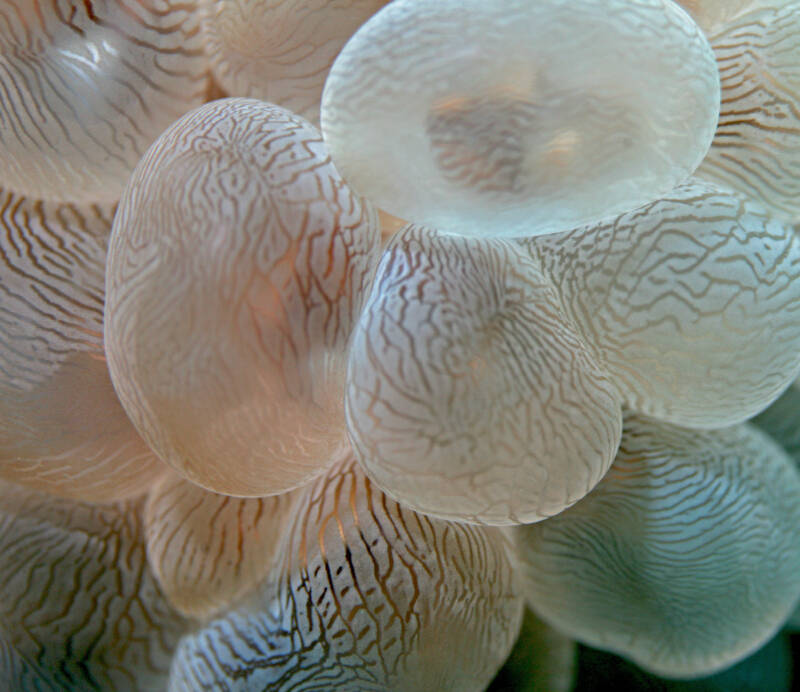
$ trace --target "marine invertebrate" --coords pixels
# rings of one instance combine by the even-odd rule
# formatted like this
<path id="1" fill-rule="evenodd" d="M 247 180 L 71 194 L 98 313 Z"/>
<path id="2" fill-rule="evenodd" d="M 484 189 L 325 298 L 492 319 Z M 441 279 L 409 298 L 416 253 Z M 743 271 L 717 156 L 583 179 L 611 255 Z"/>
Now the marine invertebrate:
<path id="1" fill-rule="evenodd" d="M 91 2 L 7 0 L 0 9 L 0 119 L 4 144 L 0 153 L 0 185 L 28 197 L 66 202 L 116 202 L 133 167 L 159 133 L 176 118 L 203 101 L 207 85 L 207 66 L 203 52 L 200 18 L 193 0 L 95 0 Z"/>
<path id="2" fill-rule="evenodd" d="M 522 611 L 499 530 L 447 522 L 420 515 L 390 500 L 369 482 L 352 457 L 342 461 L 306 489 L 281 552 L 282 558 L 264 584 L 232 611 L 183 638 L 176 653 L 170 680 L 170 692 L 235 686 L 240 689 L 301 690 L 481 690 L 486 686 L 509 652 L 518 630 Z"/>
<path id="3" fill-rule="evenodd" d="M 186 478 L 215 492 L 244 496 L 268 495 L 291 490 L 319 474 L 345 443 L 343 392 L 347 340 L 363 299 L 362 287 L 381 236 L 375 211 L 349 190 L 329 159 L 319 133 L 308 122 L 279 107 L 249 99 L 223 99 L 193 111 L 165 131 L 134 171 L 115 218 L 108 255 L 105 334 L 109 368 L 120 400 L 142 436 L 160 456 Z"/>
<path id="4" fill-rule="evenodd" d="M 365 20 L 386 4 L 387 0 L 215 0 L 199 0 L 205 15 L 204 27 L 206 38 L 205 45 L 215 75 L 224 89 L 234 95 L 261 99 L 283 106 L 318 126 L 321 94 L 330 66 L 344 44 Z"/>
<path id="5" fill-rule="evenodd" d="M 183 614 L 203 619 L 227 606 L 251 590 L 269 570 L 276 557 L 286 523 L 294 510 L 295 494 L 289 493 L 263 498 L 236 498 L 207 491 L 169 472 L 151 487 L 146 503 L 144 516 L 149 564 L 171 604 Z"/>
<path id="6" fill-rule="evenodd" d="M 555 286 L 567 314 L 590 351 L 611 374 L 623 394 L 626 405 L 636 411 L 687 427 L 717 427 L 737 423 L 757 413 L 775 399 L 800 370 L 800 353 L 794 346 L 800 337 L 800 241 L 792 228 L 773 219 L 759 204 L 703 181 L 691 180 L 663 198 L 612 219 L 556 235 L 530 239 L 524 244 L 538 260 Z"/>
<path id="7" fill-rule="evenodd" d="M 353 188 L 393 215 L 449 233 L 482 236 L 516 236 L 555 232 L 629 209 L 668 192 L 697 167 L 711 143 L 719 108 L 719 78 L 711 47 L 688 15 L 670 0 L 609 0 L 485 2 L 481 0 L 395 0 L 367 21 L 348 42 L 333 64 L 323 93 L 321 128 L 336 164 Z"/>
<path id="8" fill-rule="evenodd" d="M 617 449 L 621 427 L 620 397 L 608 375 L 570 327 L 554 291 L 536 263 L 507 242 L 449 237 L 411 224 L 392 239 L 384 253 L 350 347 L 345 400 L 349 435 L 357 456 L 373 480 L 391 496 L 413 508 L 439 517 L 489 524 L 533 522 L 557 513 L 587 494 L 607 471 Z"/>
<path id="9" fill-rule="evenodd" d="M 94 206 L 36 202 L 0 189 L 0 477 L 58 494 L 90 501 L 110 501 L 143 493 L 164 466 L 136 433 L 115 395 L 105 362 L 103 336 L 104 273 L 107 241 L 115 208 L 110 205 Z"/>
<path id="10" fill-rule="evenodd" d="M 619 453 L 607 475 L 586 499 L 546 522 L 510 529 L 516 545 L 524 594 L 538 614 L 564 632 L 594 646 L 624 654 L 648 670 L 671 677 L 696 677 L 729 666 L 764 643 L 790 614 L 800 594 L 800 545 L 798 538 L 800 471 L 778 444 L 749 424 L 711 431 L 694 431 L 634 416 L 627 416 Z"/>
<path id="11" fill-rule="evenodd" d="M 0 668 L 0 680 L 9 675 L 16 676 L 8 690 L 157 689 L 165 684 L 174 645 L 188 623 L 169 606 L 146 563 L 141 500 L 98 506 L 63 499 L 0 482 L 0 580 L 4 597 L 0 605 L 0 666 L 12 665 L 11 672 Z"/>
<path id="12" fill-rule="evenodd" d="M 707 19 L 707 34 L 718 63 L 721 81 L 721 106 L 719 124 L 711 147 L 695 175 L 731 187 L 764 204 L 777 215 L 790 220 L 800 218 L 800 3 L 786 0 L 773 0 L 768 2 L 751 2 L 746 11 L 724 21 L 718 18 Z"/>

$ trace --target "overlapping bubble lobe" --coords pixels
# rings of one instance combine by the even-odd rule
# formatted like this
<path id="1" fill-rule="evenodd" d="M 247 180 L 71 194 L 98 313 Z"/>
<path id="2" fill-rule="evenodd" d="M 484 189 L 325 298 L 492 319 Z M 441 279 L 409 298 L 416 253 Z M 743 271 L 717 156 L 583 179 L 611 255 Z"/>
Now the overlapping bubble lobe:
<path id="1" fill-rule="evenodd" d="M 364 21 L 386 4 L 387 0 L 317 0 L 300 2 L 296 0 L 200 0 L 205 12 L 206 49 L 218 81 L 231 95 L 258 98 L 286 107 L 318 126 L 321 94 L 331 64 L 342 47 Z"/>
<path id="2" fill-rule="evenodd" d="M 697 176 L 737 190 L 758 201 L 783 218 L 794 221 L 800 218 L 800 3 L 787 0 L 766 0 L 749 3 L 737 13 L 732 12 L 737 3 L 726 9 L 734 16 L 700 18 L 716 56 L 721 79 L 721 109 L 719 123 L 711 148 L 697 171 Z"/>
<path id="3" fill-rule="evenodd" d="M 704 181 L 691 180 L 661 199 L 609 221 L 592 224 L 567 233 L 524 241 L 555 285 L 566 312 L 590 350 L 611 373 L 630 409 L 687 427 L 718 427 L 742 421 L 769 405 L 796 376 L 800 363 L 800 242 L 792 228 L 773 219 L 762 206 Z"/>
<path id="4" fill-rule="evenodd" d="M 176 653 L 170 678 L 170 692 L 204 689 L 253 690 L 336 690 L 365 692 L 369 690 L 483 690 L 510 651 L 518 631 L 522 609 L 499 530 L 447 522 L 420 515 L 388 499 L 365 476 L 351 456 L 307 488 L 284 546 L 282 561 L 256 593 L 226 615 L 183 638 Z"/>
<path id="5" fill-rule="evenodd" d="M 351 343 L 345 399 L 349 435 L 355 451 L 371 478 L 391 496 L 418 511 L 449 519 L 500 525 L 536 521 L 557 513 L 585 495 L 600 480 L 615 456 L 621 428 L 620 397 L 606 372 L 588 352 L 562 312 L 557 297 L 536 262 L 505 241 L 453 237 L 410 224 L 392 239 L 385 251 Z"/>
<path id="6" fill-rule="evenodd" d="M 117 393 L 134 424 L 156 452 L 188 479 L 218 493 L 246 496 L 270 495 L 292 489 L 321 472 L 345 441 L 342 393 L 345 365 L 345 346 L 362 301 L 362 288 L 381 238 L 375 210 L 352 193 L 335 170 L 315 127 L 277 106 L 250 99 L 224 99 L 208 104 L 179 120 L 162 135 L 136 169 L 120 203 L 109 247 L 105 333 L 108 362 Z"/>
<path id="7" fill-rule="evenodd" d="M 692 173 L 704 156 L 713 137 L 719 109 L 719 79 L 713 52 L 697 26 L 681 8 L 668 0 L 580 0 L 568 3 L 559 0 L 496 2 L 449 0 L 396 0 L 374 15 L 348 42 L 333 64 L 323 94 L 321 128 L 338 168 L 355 189 L 392 214 L 448 233 L 479 236 L 522 236 L 559 231 L 634 207 L 665 193 Z"/>
<path id="8" fill-rule="evenodd" d="M 137 434 L 118 401 L 109 376 L 103 349 L 103 311 L 106 247 L 114 211 L 113 206 L 74 205 L 36 202 L 0 189 L 0 477 L 61 495 L 92 501 L 110 501 L 142 493 L 164 466 Z"/>
<path id="9" fill-rule="evenodd" d="M 97 0 L 91 2 L 7 0 L 0 9 L 0 123 L 3 147 L 0 157 L 0 185 L 26 196 L 67 202 L 116 202 L 134 165 L 161 131 L 176 118 L 202 102 L 207 84 L 207 62 L 203 50 L 199 13 L 194 0 Z"/>
<path id="10" fill-rule="evenodd" d="M 0 664 L 12 663 L 15 683 L 5 689 L 22 690 L 123 690 L 156 689 L 165 686 L 173 649 L 187 625 L 183 618 L 169 606 L 148 568 L 145 551 L 141 501 L 96 506 L 67 500 L 4 483 L 0 484 L 0 580 L 4 596 L 0 608 Z"/>
<path id="11" fill-rule="evenodd" d="M 254 587 L 275 559 L 284 527 L 292 512 L 295 492 L 261 498 L 236 498 L 207 491 L 169 472 L 153 486 L 149 493 L 145 509 L 145 517 L 148 557 L 152 569 L 171 604 L 183 614 L 198 618 L 206 618 L 228 605 Z"/>
<path id="12" fill-rule="evenodd" d="M 672 677 L 702 676 L 729 666 L 759 647 L 777 630 L 792 611 L 799 595 L 800 542 L 796 539 L 800 516 L 800 472 L 778 444 L 749 424 L 710 431 L 691 430 L 631 415 L 626 417 L 620 451 L 608 474 L 587 498 L 547 522 L 512 528 L 525 596 L 538 614 L 562 631 L 594 646 L 620 653 L 657 674 Z"/>

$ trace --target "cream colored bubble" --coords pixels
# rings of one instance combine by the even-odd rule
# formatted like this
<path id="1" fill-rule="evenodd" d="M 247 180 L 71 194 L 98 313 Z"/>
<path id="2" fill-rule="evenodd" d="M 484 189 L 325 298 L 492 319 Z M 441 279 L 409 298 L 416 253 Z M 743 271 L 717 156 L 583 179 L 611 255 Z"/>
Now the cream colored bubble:
<path id="1" fill-rule="evenodd" d="M 409 226 L 390 242 L 379 264 L 371 292 L 353 336 L 349 357 L 346 402 L 348 429 L 355 453 L 372 479 L 393 498 L 418 511 L 448 519 L 498 525 L 536 521 L 559 512 L 588 493 L 608 469 L 619 443 L 621 420 L 620 398 L 610 377 L 583 345 L 560 308 L 557 297 L 537 263 L 506 242 L 445 236 L 417 226 Z"/>
<path id="2" fill-rule="evenodd" d="M 235 498 L 207 491 L 173 474 L 167 474 L 149 493 L 145 513 L 146 536 L 149 562 L 170 603 L 183 614 L 198 618 L 206 618 L 242 596 L 260 580 L 275 560 L 282 532 L 293 510 L 295 494 L 291 493 L 265 498 Z"/>
<path id="3" fill-rule="evenodd" d="M 321 127 L 337 167 L 356 190 L 393 215 L 449 233 L 476 236 L 525 236 L 556 232 L 632 208 L 668 192 L 696 169 L 711 144 L 719 110 L 719 79 L 712 49 L 690 17 L 670 0 L 555 0 L 496 2 L 481 0 L 395 0 L 365 23 L 342 50 L 331 69 L 323 94 Z"/>
<path id="4" fill-rule="evenodd" d="M 303 491 L 304 495 L 282 552 L 283 559 L 256 592 L 228 614 L 183 638 L 172 663 L 170 692 L 204 689 L 295 691 L 329 689 L 364 692 L 392 689 L 396 692 L 426 690 L 478 691 L 485 688 L 510 651 L 518 631 L 522 610 L 501 536 L 497 530 L 446 522 L 420 515 L 388 499 L 363 474 L 351 457 Z"/>
<path id="5" fill-rule="evenodd" d="M 769 8 L 776 9 L 791 4 L 795 0 L 677 0 L 677 4 L 683 7 L 693 18 L 707 35 L 713 32 L 721 26 L 730 23 L 746 13 Z"/>
<path id="6" fill-rule="evenodd" d="M 662 199 L 607 222 L 597 223 L 563 234 L 526 241 L 526 246 L 538 257 L 557 290 L 565 310 L 591 352 L 611 372 L 631 409 L 677 424 L 701 428 L 729 425 L 749 418 L 772 402 L 798 373 L 800 361 L 800 241 L 792 229 L 772 219 L 760 205 L 696 179 L 680 187 Z"/>
<path id="7" fill-rule="evenodd" d="M 163 134 L 137 167 L 120 203 L 109 247 L 106 312 L 106 350 L 114 385 L 130 418 L 153 449 L 186 478 L 217 493 L 245 496 L 269 495 L 291 490 L 319 474 L 345 443 L 343 396 L 346 344 L 360 308 L 372 254 L 379 249 L 380 231 L 375 210 L 352 193 L 333 167 L 318 131 L 306 121 L 277 106 L 250 99 L 224 99 L 202 106 L 175 123 Z"/>
<path id="8" fill-rule="evenodd" d="M 708 31 L 708 37 L 716 56 L 721 79 L 721 109 L 718 129 L 708 154 L 697 171 L 697 176 L 739 191 L 765 205 L 777 215 L 791 221 L 800 220 L 800 67 L 800 2 L 770 0 L 750 3 L 748 9 L 724 21 L 712 22 Z"/>
<path id="9" fill-rule="evenodd" d="M 0 581 L 4 596 L 0 605 L 0 642 L 4 640 L 7 649 L 0 643 L 0 657 L 6 656 L 20 676 L 9 689 L 106 690 L 162 689 L 165 684 L 173 649 L 188 624 L 168 605 L 146 563 L 141 501 L 120 503 L 99 507 L 62 499 L 3 483 L 0 487 Z"/>
<path id="10" fill-rule="evenodd" d="M 207 61 L 204 55 L 199 14 L 194 0 L 101 0 L 81 2 L 6 0 L 0 10 L 0 129 L 3 146 L 0 156 L 0 185 L 27 196 L 65 202 L 115 202 L 119 197 L 129 175 L 143 153 L 168 124 L 202 102 L 207 85 Z"/>
<path id="11" fill-rule="evenodd" d="M 0 190 L 0 477 L 60 495 L 91 501 L 111 501 L 143 493 L 165 467 L 136 433 L 115 395 L 106 364 L 103 347 L 103 312 L 106 248 L 114 211 L 112 206 L 80 206 L 37 202 Z"/>
<path id="12" fill-rule="evenodd" d="M 386 4 L 386 0 L 208 0 L 201 0 L 205 21 L 206 48 L 217 78 L 230 95 L 258 98 L 283 106 L 318 125 L 321 94 L 330 67 L 341 48 L 364 21 Z"/>
<path id="13" fill-rule="evenodd" d="M 537 613 L 563 632 L 596 647 L 620 653 L 660 676 L 689 677 L 706 675 L 734 664 L 765 643 L 791 614 L 800 592 L 800 545 L 796 539 L 800 513 L 800 473 L 785 452 L 767 436 L 748 424 L 710 431 L 695 431 L 632 416 L 626 418 L 621 449 L 610 471 L 593 492 L 574 507 L 543 523 L 512 529 L 526 598 Z"/>

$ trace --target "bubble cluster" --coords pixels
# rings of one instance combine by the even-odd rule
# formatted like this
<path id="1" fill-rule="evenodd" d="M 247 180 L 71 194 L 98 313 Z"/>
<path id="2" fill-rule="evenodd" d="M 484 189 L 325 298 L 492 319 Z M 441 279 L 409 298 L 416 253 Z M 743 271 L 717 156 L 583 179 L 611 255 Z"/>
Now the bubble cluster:
<path id="1" fill-rule="evenodd" d="M 739 689 L 747 676 L 758 690 L 788 690 L 787 634 L 800 620 L 800 241 L 798 235 L 799 0 L 177 0 L 0 0 L 0 641 L 0 690 L 260 691 L 267 690 L 563 692 L 626 688 L 626 671 L 655 689 Z"/>

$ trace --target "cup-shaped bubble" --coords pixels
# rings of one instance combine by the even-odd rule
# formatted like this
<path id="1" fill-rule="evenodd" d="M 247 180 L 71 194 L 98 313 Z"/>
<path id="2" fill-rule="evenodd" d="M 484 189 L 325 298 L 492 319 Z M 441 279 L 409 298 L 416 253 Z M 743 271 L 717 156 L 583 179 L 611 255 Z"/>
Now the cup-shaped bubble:
<path id="1" fill-rule="evenodd" d="M 145 518 L 148 558 L 153 571 L 172 605 L 183 614 L 203 619 L 241 597 L 262 578 L 274 560 L 282 532 L 292 510 L 295 492 L 262 498 L 236 498 L 210 492 L 169 472 L 150 490 L 145 509 Z"/>
<path id="2" fill-rule="evenodd" d="M 322 97 L 321 128 L 338 168 L 355 189 L 392 214 L 448 233 L 478 236 L 526 236 L 563 230 L 638 206 L 665 193 L 695 171 L 711 143 L 719 111 L 719 78 L 711 46 L 688 15 L 670 0 L 508 0 L 395 0 L 368 20 L 342 50 L 331 68 Z"/>
<path id="3" fill-rule="evenodd" d="M 800 219 L 800 2 L 783 0 L 766 0 L 752 3 L 750 9 L 724 21 L 708 21 L 707 35 L 716 56 L 721 80 L 721 105 L 719 123 L 711 148 L 697 171 L 698 176 L 731 188 L 761 202 L 776 214 L 790 220 Z"/>
<path id="4" fill-rule="evenodd" d="M 165 127 L 188 110 L 202 103 L 207 83 L 207 60 L 204 55 L 199 13 L 194 0 L 94 0 L 90 2 L 5 0 L 0 8 L 0 126 L 3 147 L 0 153 L 0 185 L 27 196 L 66 202 L 116 201 L 137 161 Z"/>
<path id="5" fill-rule="evenodd" d="M 170 678 L 170 692 L 204 689 L 293 691 L 322 689 L 355 692 L 449 690 L 463 692 L 484 690 L 510 651 L 518 631 L 522 610 L 502 537 L 497 529 L 452 523 L 420 515 L 390 500 L 365 477 L 351 456 L 304 490 L 282 551 L 282 559 L 255 593 L 226 615 L 183 638 L 176 652 Z"/>
<path id="6" fill-rule="evenodd" d="M 630 409 L 687 427 L 719 427 L 743 421 L 769 405 L 800 370 L 800 241 L 791 228 L 771 218 L 760 205 L 708 183 L 692 180 L 662 199 L 611 220 L 583 227 L 567 233 L 523 241 L 541 259 L 582 339 L 614 377 Z"/>
<path id="7" fill-rule="evenodd" d="M 231 95 L 262 99 L 283 106 L 318 125 L 322 89 L 330 67 L 343 45 L 366 20 L 386 4 L 386 0 L 219 0 L 200 0 L 205 15 L 204 26 L 207 50 L 214 74 L 223 88 Z"/>
<path id="8" fill-rule="evenodd" d="M 174 647 L 187 625 L 181 616 L 170 607 L 147 565 L 141 500 L 95 507 L 3 483 L 0 487 L 0 582 L 4 594 L 0 606 L 0 665 L 4 665 L 5 647 L 19 677 L 5 690 L 137 690 L 164 689 Z"/>
<path id="9" fill-rule="evenodd" d="M 585 499 L 556 517 L 537 524 L 510 529 L 516 548 L 524 594 L 535 611 L 559 630 L 593 646 L 617 652 L 656 674 L 671 677 L 690 677 L 708 674 L 731 665 L 765 643 L 787 618 L 800 595 L 800 542 L 796 539 L 800 516 L 800 473 L 786 453 L 766 435 L 747 423 L 711 431 L 697 431 L 627 415 L 620 451 L 608 474 Z"/>
<path id="10" fill-rule="evenodd" d="M 91 501 L 109 501 L 143 493 L 164 467 L 138 435 L 116 397 L 106 365 L 103 347 L 103 309 L 106 248 L 113 216 L 112 206 L 69 205 L 34 201 L 0 190 L 0 477 L 54 493 Z"/>
<path id="11" fill-rule="evenodd" d="M 621 431 L 621 400 L 607 373 L 588 352 L 558 305 L 558 298 L 536 262 L 507 241 L 446 236 L 411 224 L 390 242 L 381 259 L 371 291 L 351 342 L 345 399 L 349 435 L 357 456 L 370 476 L 386 493 L 416 510 L 447 519 L 499 525 L 530 522 L 555 514 L 584 496 L 600 480 L 614 458 Z"/>
<path id="12" fill-rule="evenodd" d="M 122 198 L 113 226 L 107 266 L 106 351 L 114 385 L 131 419 L 154 450 L 185 477 L 215 492 L 244 496 L 272 495 L 297 487 L 321 472 L 345 443 L 343 400 L 346 343 L 359 310 L 373 252 L 379 249 L 380 233 L 376 211 L 350 191 L 332 164 L 317 129 L 283 108 L 252 99 L 221 99 L 195 110 L 166 129 L 137 167 Z"/>

